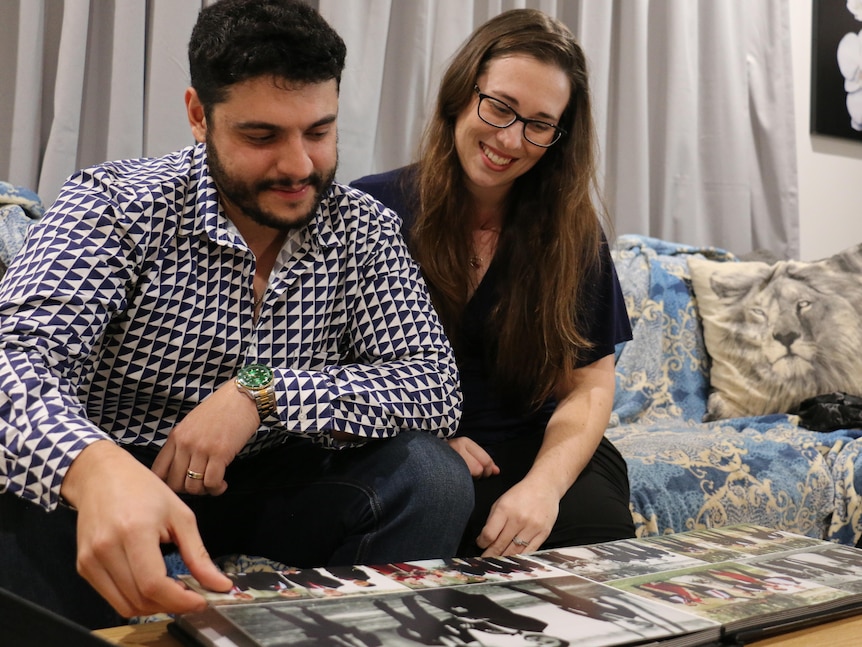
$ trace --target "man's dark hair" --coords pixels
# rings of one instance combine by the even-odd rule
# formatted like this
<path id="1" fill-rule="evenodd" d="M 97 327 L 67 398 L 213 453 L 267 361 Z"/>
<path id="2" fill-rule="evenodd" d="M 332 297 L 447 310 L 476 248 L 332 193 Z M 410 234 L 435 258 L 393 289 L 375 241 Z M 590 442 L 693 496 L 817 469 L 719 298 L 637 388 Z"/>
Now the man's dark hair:
<path id="1" fill-rule="evenodd" d="M 324 82 L 334 78 L 339 84 L 347 50 L 342 39 L 314 8 L 298 0 L 221 0 L 201 10 L 190 39 L 188 51 L 191 82 L 206 112 L 225 99 L 226 90 L 234 84 L 262 76 L 271 76 L 299 84 Z"/>

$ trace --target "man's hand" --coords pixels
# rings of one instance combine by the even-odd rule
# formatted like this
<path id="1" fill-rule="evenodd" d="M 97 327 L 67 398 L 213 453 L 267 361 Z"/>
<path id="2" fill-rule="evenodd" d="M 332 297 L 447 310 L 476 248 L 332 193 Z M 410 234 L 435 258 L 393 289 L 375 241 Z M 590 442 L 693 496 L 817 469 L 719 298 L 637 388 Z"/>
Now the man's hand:
<path id="1" fill-rule="evenodd" d="M 491 457 L 483 448 L 470 438 L 464 437 L 456 437 L 448 441 L 449 445 L 460 455 L 467 465 L 473 478 L 481 478 L 499 474 L 500 470 Z"/>
<path id="2" fill-rule="evenodd" d="M 226 468 L 260 426 L 259 414 L 253 401 L 237 389 L 234 381 L 230 380 L 194 408 L 170 433 L 167 440 L 152 465 L 152 471 L 176 492 L 185 492 L 197 495 L 220 495 L 228 488 L 224 476 Z M 189 472 L 204 475 L 201 479 L 189 478 Z"/>
<path id="3" fill-rule="evenodd" d="M 232 583 L 211 561 L 200 537 L 192 511 L 156 476 L 127 452 L 110 441 L 99 441 L 83 450 L 68 469 L 61 488 L 62 496 L 78 510 L 77 541 L 77 570 L 123 617 L 159 613 L 182 613 L 201 610 L 207 605 L 205 599 L 168 576 L 159 544 L 175 543 L 192 575 L 206 588 L 217 591 L 228 591 Z"/>

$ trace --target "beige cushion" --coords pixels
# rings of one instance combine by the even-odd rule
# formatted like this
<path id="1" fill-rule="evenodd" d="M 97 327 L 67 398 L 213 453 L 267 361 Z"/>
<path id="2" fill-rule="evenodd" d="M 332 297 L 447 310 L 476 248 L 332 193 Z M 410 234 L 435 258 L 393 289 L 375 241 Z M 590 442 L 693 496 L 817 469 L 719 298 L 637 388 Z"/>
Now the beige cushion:
<path id="1" fill-rule="evenodd" d="M 774 264 L 759 262 L 722 262 L 693 257 L 688 261 L 699 314 L 702 320 L 706 347 L 711 360 L 709 397 L 706 420 L 793 411 L 804 398 L 836 391 L 862 396 L 862 245 L 857 245 L 827 259 L 811 262 L 779 261 Z"/>

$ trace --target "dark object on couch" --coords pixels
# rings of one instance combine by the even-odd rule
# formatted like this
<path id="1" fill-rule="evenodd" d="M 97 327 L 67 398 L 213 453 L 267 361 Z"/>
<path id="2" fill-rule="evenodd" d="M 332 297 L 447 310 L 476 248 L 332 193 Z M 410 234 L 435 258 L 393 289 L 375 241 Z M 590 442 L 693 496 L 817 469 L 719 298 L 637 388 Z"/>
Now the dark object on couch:
<path id="1" fill-rule="evenodd" d="M 831 431 L 839 429 L 862 429 L 862 398 L 842 392 L 834 392 L 816 396 L 802 401 L 798 409 L 794 411 L 800 418 L 800 424 L 806 428 L 818 431 Z"/>

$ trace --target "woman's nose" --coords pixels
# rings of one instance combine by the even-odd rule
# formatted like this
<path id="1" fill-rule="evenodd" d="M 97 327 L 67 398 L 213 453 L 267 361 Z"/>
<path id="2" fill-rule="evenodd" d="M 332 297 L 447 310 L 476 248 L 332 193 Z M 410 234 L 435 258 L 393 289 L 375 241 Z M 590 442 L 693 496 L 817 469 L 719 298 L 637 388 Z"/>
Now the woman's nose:
<path id="1" fill-rule="evenodd" d="M 510 150 L 518 148 L 522 145 L 522 132 L 523 128 L 521 122 L 515 121 L 514 123 L 505 128 L 500 128 L 497 136 L 499 141 L 508 149 Z"/>

